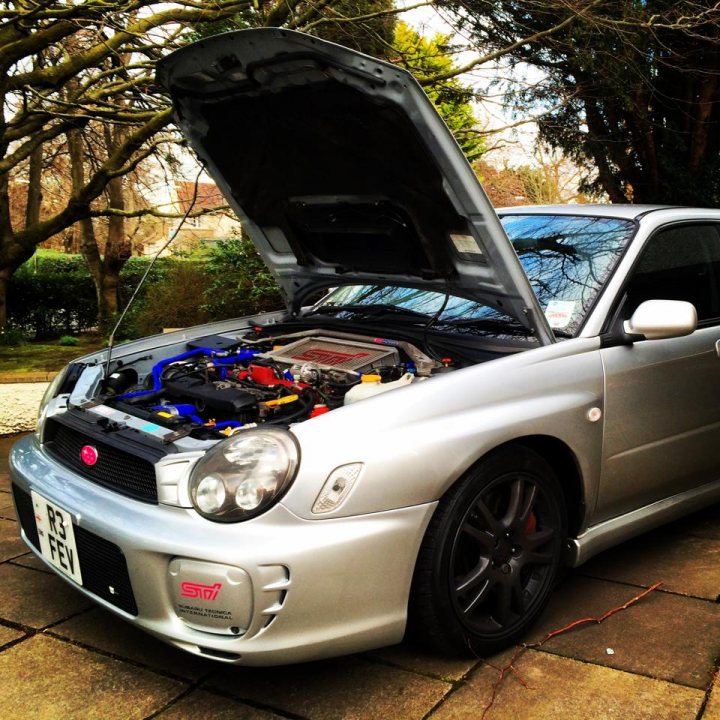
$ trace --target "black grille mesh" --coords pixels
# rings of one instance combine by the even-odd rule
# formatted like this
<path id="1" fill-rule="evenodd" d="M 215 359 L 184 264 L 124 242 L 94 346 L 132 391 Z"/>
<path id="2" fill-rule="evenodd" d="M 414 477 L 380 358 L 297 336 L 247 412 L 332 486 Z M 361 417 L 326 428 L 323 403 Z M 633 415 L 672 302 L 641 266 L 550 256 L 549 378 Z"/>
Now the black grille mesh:
<path id="1" fill-rule="evenodd" d="M 97 536 L 79 526 L 74 526 L 75 537 L 84 585 L 94 593 L 110 603 L 133 615 L 137 615 L 137 609 L 124 555 L 116 545 Z"/>
<path id="2" fill-rule="evenodd" d="M 73 470 L 86 479 L 130 497 L 147 502 L 158 503 L 156 476 L 153 463 L 148 460 L 114 447 L 92 437 L 86 436 L 76 430 L 49 420 L 50 427 L 46 434 L 50 439 L 45 445 L 47 452 L 63 465 Z M 79 454 L 84 445 L 91 445 L 98 450 L 98 459 L 95 465 L 89 466 L 82 462 Z"/>
<path id="3" fill-rule="evenodd" d="M 84 588 L 119 608 L 133 615 L 138 613 L 124 555 L 117 546 L 78 526 L 73 526 Z M 13 492 L 18 513 L 18 518 L 28 540 L 40 553 L 40 545 L 34 517 L 34 511 L 31 496 L 14 484 Z"/>

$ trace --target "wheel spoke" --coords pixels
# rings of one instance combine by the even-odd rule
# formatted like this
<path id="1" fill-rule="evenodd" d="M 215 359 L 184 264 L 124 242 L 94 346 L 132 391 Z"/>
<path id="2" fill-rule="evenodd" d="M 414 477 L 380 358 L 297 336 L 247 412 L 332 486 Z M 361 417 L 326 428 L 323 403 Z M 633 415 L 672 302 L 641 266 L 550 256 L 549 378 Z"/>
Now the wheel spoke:
<path id="1" fill-rule="evenodd" d="M 502 521 L 502 525 L 505 530 L 516 526 L 523 506 L 522 500 L 523 498 L 523 487 L 524 483 L 522 479 L 518 478 L 511 482 L 510 495 L 507 509 Z"/>
<path id="2" fill-rule="evenodd" d="M 481 558 L 477 565 L 459 581 L 455 589 L 457 593 L 462 593 L 486 579 L 490 564 L 489 559 Z"/>
<path id="3" fill-rule="evenodd" d="M 552 545 L 548 547 L 544 547 L 554 539 L 555 535 L 555 530 L 551 528 L 546 528 L 533 533 L 526 537 L 525 542 L 525 546 L 527 551 L 526 558 L 526 562 L 537 564 L 547 564 L 552 561 L 554 555 Z"/>
<path id="4" fill-rule="evenodd" d="M 493 515 L 482 498 L 478 498 L 474 507 L 480 514 L 487 525 L 489 530 L 493 535 L 497 535 L 503 531 L 503 527 L 501 521 Z"/>
<path id="5" fill-rule="evenodd" d="M 470 602 L 464 605 L 463 609 L 464 615 L 469 615 L 487 598 L 489 591 L 493 586 L 493 584 L 490 579 L 486 579 L 480 588 L 476 590 Z"/>
<path id="6" fill-rule="evenodd" d="M 538 486 L 532 483 L 526 493 L 525 499 L 522 510 L 519 516 L 517 528 L 521 530 L 525 528 L 538 496 Z"/>
<path id="7" fill-rule="evenodd" d="M 534 550 L 552 540 L 555 535 L 555 530 L 552 528 L 544 528 L 528 535 L 525 539 L 525 544 L 528 550 Z"/>
<path id="8" fill-rule="evenodd" d="M 487 532 L 476 527 L 468 520 L 460 527 L 460 532 L 470 536 L 477 544 L 488 550 L 491 550 L 493 546 L 493 536 Z"/>
<path id="9" fill-rule="evenodd" d="M 528 553 L 526 561 L 527 563 L 536 564 L 548 564 L 552 561 L 553 557 L 552 548 L 544 551 L 533 551 Z"/>

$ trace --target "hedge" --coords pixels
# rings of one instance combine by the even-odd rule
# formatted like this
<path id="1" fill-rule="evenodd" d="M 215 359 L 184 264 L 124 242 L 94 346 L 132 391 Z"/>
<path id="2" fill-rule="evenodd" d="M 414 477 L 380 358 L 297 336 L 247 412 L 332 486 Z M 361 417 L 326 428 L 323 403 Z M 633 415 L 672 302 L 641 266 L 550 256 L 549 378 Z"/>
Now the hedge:
<path id="1" fill-rule="evenodd" d="M 132 338 L 159 332 L 164 327 L 184 327 L 222 318 L 252 314 L 282 306 L 282 300 L 274 280 L 265 267 L 251 243 L 245 238 L 234 238 L 218 243 L 204 260 L 161 258 L 155 264 L 119 332 L 118 338 Z M 36 339 L 75 335 L 95 328 L 97 321 L 97 304 L 94 284 L 82 256 L 42 255 L 33 258 L 14 274 L 8 288 L 8 312 L 9 328 L 20 330 Z M 130 258 L 121 272 L 121 308 L 128 301 L 152 258 Z"/>
<path id="2" fill-rule="evenodd" d="M 38 339 L 77 334 L 91 329 L 97 324 L 97 304 L 95 286 L 82 256 L 35 257 L 16 271 L 8 286 L 8 320 L 11 327 L 18 328 Z M 125 301 L 129 297 L 150 261 L 144 258 L 131 258 L 121 273 L 121 300 Z M 152 283 L 160 281 L 175 260 L 161 259 L 155 265 L 144 288 L 145 293 Z"/>

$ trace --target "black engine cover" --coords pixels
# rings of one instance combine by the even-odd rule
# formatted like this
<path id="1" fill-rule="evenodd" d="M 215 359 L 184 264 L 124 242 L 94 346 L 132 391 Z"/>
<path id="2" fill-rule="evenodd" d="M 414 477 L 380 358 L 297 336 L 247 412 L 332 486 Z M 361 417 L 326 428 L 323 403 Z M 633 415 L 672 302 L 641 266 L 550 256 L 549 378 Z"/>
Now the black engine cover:
<path id="1" fill-rule="evenodd" d="M 164 384 L 166 394 L 179 401 L 192 401 L 201 409 L 214 410 L 225 415 L 239 416 L 250 415 L 254 417 L 258 410 L 258 404 L 254 395 L 238 388 L 227 388 L 219 389 L 211 383 L 206 383 L 195 378 L 184 378 L 169 381 Z"/>

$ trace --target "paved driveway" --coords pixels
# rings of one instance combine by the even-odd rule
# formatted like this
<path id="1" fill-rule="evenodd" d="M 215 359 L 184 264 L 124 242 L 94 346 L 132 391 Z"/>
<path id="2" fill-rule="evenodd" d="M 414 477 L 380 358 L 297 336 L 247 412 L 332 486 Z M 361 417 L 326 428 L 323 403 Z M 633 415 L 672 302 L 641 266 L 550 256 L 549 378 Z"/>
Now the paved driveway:
<path id="1" fill-rule="evenodd" d="M 0 715 L 3 719 L 96 718 L 103 720 L 138 718 L 169 720 L 305 718 L 313 720 L 358 719 L 480 719 L 497 689 L 487 720 L 538 718 L 583 718 L 720 720 L 720 684 L 712 690 L 720 651 L 720 514 L 717 507 L 609 551 L 566 578 L 530 641 L 581 618 L 600 615 L 628 601 L 659 580 L 664 586 L 599 624 L 587 624 L 524 653 L 499 686 L 497 669 L 507 665 L 510 654 L 483 660 L 447 660 L 401 645 L 361 655 L 298 666 L 268 669 L 247 669 L 222 665 L 190 656 L 160 643 L 94 606 L 44 568 L 18 539 L 6 464 L 9 438 L 0 438 Z"/>

